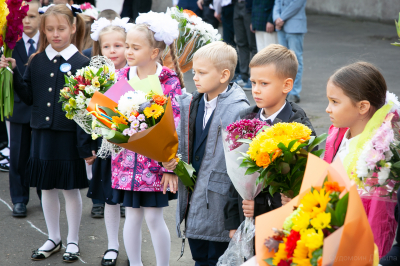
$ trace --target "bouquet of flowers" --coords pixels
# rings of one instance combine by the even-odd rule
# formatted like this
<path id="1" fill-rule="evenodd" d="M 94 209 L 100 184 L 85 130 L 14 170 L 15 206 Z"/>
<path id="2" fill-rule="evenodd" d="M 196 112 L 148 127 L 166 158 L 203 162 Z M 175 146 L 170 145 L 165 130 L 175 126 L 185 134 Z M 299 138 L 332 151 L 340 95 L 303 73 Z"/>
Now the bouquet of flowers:
<path id="1" fill-rule="evenodd" d="M 74 119 L 85 132 L 89 134 L 92 134 L 91 125 L 92 119 L 87 114 L 86 109 L 95 92 L 104 93 L 115 83 L 115 67 L 111 60 L 103 56 L 96 56 L 91 59 L 90 65 L 81 69 L 77 70 L 75 76 L 71 75 L 69 76 L 65 75 L 65 87 L 60 92 L 60 98 L 59 102 L 62 102 L 62 107 L 65 112 L 68 119 Z"/>
<path id="2" fill-rule="evenodd" d="M 225 157 L 227 172 L 235 188 L 241 197 L 246 200 L 253 200 L 262 190 L 262 182 L 257 183 L 256 181 L 259 176 L 258 172 L 253 173 L 250 175 L 246 175 L 246 168 L 240 168 L 240 162 L 238 159 L 241 155 L 241 153 L 246 152 L 249 146 L 247 143 L 243 143 L 243 140 L 250 140 L 254 138 L 259 131 L 268 126 L 266 123 L 257 119 L 250 120 L 239 120 L 227 126 L 226 130 L 222 131 L 223 142 Z M 219 259 L 218 264 L 219 266 L 226 265 L 239 265 L 243 263 L 243 258 L 248 259 L 254 255 L 253 240 L 255 232 L 254 219 L 246 217 L 246 218 L 238 228 L 229 244 L 228 248 L 223 255 Z"/>
<path id="3" fill-rule="evenodd" d="M 311 136 L 311 129 L 304 125 L 299 123 L 294 122 L 292 123 L 278 123 L 271 127 L 265 129 L 251 140 L 246 140 L 249 145 L 248 153 L 243 153 L 243 161 L 240 166 L 247 169 L 245 174 L 248 175 L 258 172 L 259 174 L 258 182 L 263 183 L 263 188 L 269 187 L 269 192 L 272 196 L 276 192 L 280 192 L 286 195 L 287 197 L 292 198 L 298 195 L 304 174 L 308 152 L 320 157 L 324 150 L 313 151 L 314 148 L 326 139 L 327 134 L 323 134 L 318 137 Z"/>
<path id="4" fill-rule="evenodd" d="M 176 132 L 171 100 L 164 95 L 158 77 L 154 75 L 150 75 L 146 79 L 140 80 L 136 77 L 128 82 L 121 80 L 108 90 L 104 95 L 96 91 L 87 108 L 90 114 L 96 118 L 93 122 L 92 127 L 95 133 L 92 134 L 93 138 L 101 136 L 111 144 L 111 146 L 103 143 L 98 155 L 102 158 L 110 153 L 120 151 L 116 146 L 130 150 L 145 156 L 159 162 L 167 162 L 174 158 L 179 162 L 174 172 L 189 189 L 193 189 L 196 178 L 193 167 L 182 160 L 180 160 L 177 154 L 178 144 L 178 137 Z M 113 100 L 119 99 L 117 103 Z"/>
<path id="5" fill-rule="evenodd" d="M 400 12 L 399 14 L 399 18 L 397 22 L 395 19 L 395 24 L 397 32 L 397 34 L 400 38 Z M 398 46 L 400 47 L 400 43 L 396 42 L 395 43 L 391 43 L 393 44 L 391 45 Z"/>
<path id="6" fill-rule="evenodd" d="M 98 19 L 99 11 L 92 5 L 88 2 L 85 2 L 79 6 L 82 11 L 82 14 L 89 16 L 96 20 Z"/>
<path id="7" fill-rule="evenodd" d="M 355 185 L 352 185 L 339 159 L 330 165 L 313 155 L 309 155 L 306 173 L 301 189 L 300 195 L 282 207 L 267 213 L 256 218 L 256 240 L 257 260 L 260 265 L 269 265 L 273 266 L 290 265 L 378 265 L 379 257 L 370 226 Z"/>
<path id="8" fill-rule="evenodd" d="M 176 53 L 178 57 L 181 70 L 184 73 L 192 68 L 192 59 L 194 54 L 199 48 L 212 42 L 221 40 L 221 36 L 216 28 L 215 30 L 212 25 L 205 22 L 193 12 L 189 10 L 184 10 L 173 7 L 167 9 L 166 14 L 170 15 L 174 19 L 179 22 L 179 36 L 175 41 Z M 166 47 L 163 56 L 164 65 L 165 65 L 173 69 L 174 67 L 169 51 L 169 47 Z"/>
<path id="9" fill-rule="evenodd" d="M 30 0 L 25 1 L 19 0 L 0 0 L 0 32 L 2 36 L 3 44 L 3 53 L 5 57 L 12 57 L 12 53 L 19 38 L 23 32 L 23 26 L 22 21 L 27 14 L 30 6 L 22 3 L 25 2 L 30 2 Z M 11 62 L 9 67 L 5 68 L 0 71 L 0 112 L 2 122 L 5 116 L 8 117 L 13 115 L 14 99 L 13 92 L 14 94 L 13 85 L 13 72 L 11 69 Z"/>

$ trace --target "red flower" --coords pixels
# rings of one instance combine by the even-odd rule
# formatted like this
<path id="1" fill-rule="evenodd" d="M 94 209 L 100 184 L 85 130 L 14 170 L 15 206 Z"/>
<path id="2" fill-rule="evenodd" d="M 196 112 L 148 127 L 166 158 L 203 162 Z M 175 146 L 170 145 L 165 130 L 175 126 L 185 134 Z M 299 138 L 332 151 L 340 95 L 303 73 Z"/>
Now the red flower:
<path id="1" fill-rule="evenodd" d="M 19 36 L 21 36 L 23 31 L 23 27 L 22 20 L 26 16 L 29 9 L 28 5 L 21 6 L 23 1 L 21 0 L 7 0 L 6 2 L 10 13 L 7 16 L 7 27 L 4 41 L 9 49 L 13 50 L 15 46 Z M 26 1 L 29 2 L 30 0 Z"/>
<path id="2" fill-rule="evenodd" d="M 291 231 L 287 238 L 286 246 L 285 251 L 288 252 L 288 258 L 292 257 L 295 249 L 297 245 L 297 241 L 300 240 L 300 233 L 293 230 L 291 230 Z"/>
<path id="3" fill-rule="evenodd" d="M 278 264 L 277 266 L 291 266 L 292 262 L 292 260 L 288 260 L 288 261 L 285 260 L 281 260 Z"/>

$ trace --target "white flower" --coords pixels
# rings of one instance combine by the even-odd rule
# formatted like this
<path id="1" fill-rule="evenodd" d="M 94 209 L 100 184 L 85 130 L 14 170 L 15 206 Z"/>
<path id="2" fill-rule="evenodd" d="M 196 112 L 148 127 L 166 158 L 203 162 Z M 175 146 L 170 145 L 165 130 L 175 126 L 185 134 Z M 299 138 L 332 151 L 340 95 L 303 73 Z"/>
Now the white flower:
<path id="1" fill-rule="evenodd" d="M 85 106 L 86 102 L 86 98 L 82 92 L 80 91 L 78 95 L 75 100 L 76 100 L 77 108 L 79 109 L 83 109 L 87 106 Z"/>
<path id="2" fill-rule="evenodd" d="M 84 89 L 87 94 L 94 94 L 94 92 L 99 90 L 100 89 L 94 86 L 90 85 L 88 86 L 86 86 L 85 89 Z"/>
<path id="3" fill-rule="evenodd" d="M 393 157 L 393 153 L 389 150 L 384 153 L 385 157 L 386 162 L 387 161 L 391 161 L 389 160 Z"/>
<path id="4" fill-rule="evenodd" d="M 140 105 L 146 102 L 147 102 L 146 94 L 144 92 L 140 91 L 129 91 L 122 96 L 118 102 L 118 110 L 123 114 L 128 117 L 129 117 L 132 112 L 132 111 L 136 111 L 139 109 Z"/>
<path id="5" fill-rule="evenodd" d="M 390 101 L 393 102 L 393 106 L 390 112 L 394 112 L 396 110 L 400 109 L 400 101 L 399 103 L 398 98 L 395 94 L 388 91 L 386 93 L 386 98 L 385 102 L 386 104 L 390 102 Z"/>
<path id="6" fill-rule="evenodd" d="M 378 173 L 378 181 L 380 185 L 383 185 L 385 183 L 389 176 L 390 170 L 390 168 L 384 167 L 382 167 Z"/>
<path id="7" fill-rule="evenodd" d="M 89 107 L 89 104 L 91 100 L 91 98 L 87 98 L 85 103 L 87 107 L 88 105 Z"/>

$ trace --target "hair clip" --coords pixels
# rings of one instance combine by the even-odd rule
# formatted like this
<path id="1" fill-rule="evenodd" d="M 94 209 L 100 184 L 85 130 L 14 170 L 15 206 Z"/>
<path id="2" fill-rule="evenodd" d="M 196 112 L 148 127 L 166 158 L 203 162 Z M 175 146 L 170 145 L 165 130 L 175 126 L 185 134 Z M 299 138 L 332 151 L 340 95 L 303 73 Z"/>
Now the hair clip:
<path id="1" fill-rule="evenodd" d="M 74 17 L 76 17 L 76 13 L 82 13 L 82 11 L 79 6 L 80 5 L 73 5 L 71 6 L 68 4 L 65 5 L 71 10 Z M 49 8 L 56 5 L 52 4 L 49 4 L 51 5 L 40 7 L 38 10 L 39 14 L 44 14 L 48 9 Z"/>

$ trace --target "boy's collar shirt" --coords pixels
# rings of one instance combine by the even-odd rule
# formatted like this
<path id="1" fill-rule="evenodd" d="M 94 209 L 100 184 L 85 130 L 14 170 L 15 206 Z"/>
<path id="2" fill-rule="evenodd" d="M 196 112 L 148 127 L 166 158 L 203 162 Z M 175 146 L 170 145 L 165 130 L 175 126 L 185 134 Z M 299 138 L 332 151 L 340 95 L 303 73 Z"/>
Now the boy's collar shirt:
<path id="1" fill-rule="evenodd" d="M 270 116 L 266 118 L 264 115 L 264 109 L 261 109 L 260 115 L 260 119 L 263 121 L 271 120 L 271 125 L 275 119 L 284 108 L 286 105 L 287 104 L 285 100 L 285 102 L 284 105 L 276 112 Z"/>
<path id="2" fill-rule="evenodd" d="M 213 99 L 209 101 L 207 99 L 207 94 L 205 93 L 203 97 L 204 97 L 205 106 L 203 120 L 203 130 L 207 124 L 208 121 L 216 107 L 218 96 Z M 227 92 L 229 87 L 228 85 L 228 87 L 220 94 Z"/>
<path id="3" fill-rule="evenodd" d="M 24 42 L 25 46 L 25 48 L 28 55 L 29 53 L 29 49 L 31 45 L 28 41 L 31 39 L 35 42 L 32 44 L 36 51 L 37 49 L 37 45 L 39 41 L 40 32 L 38 30 L 37 33 L 31 38 L 27 35 L 24 33 L 22 34 L 22 38 Z"/>
<path id="4" fill-rule="evenodd" d="M 62 56 L 67 62 L 78 50 L 75 45 L 71 44 L 66 48 L 60 52 L 58 52 L 52 48 L 51 44 L 50 44 L 46 47 L 45 52 L 49 60 L 52 60 L 58 55 Z"/>

